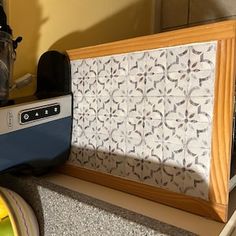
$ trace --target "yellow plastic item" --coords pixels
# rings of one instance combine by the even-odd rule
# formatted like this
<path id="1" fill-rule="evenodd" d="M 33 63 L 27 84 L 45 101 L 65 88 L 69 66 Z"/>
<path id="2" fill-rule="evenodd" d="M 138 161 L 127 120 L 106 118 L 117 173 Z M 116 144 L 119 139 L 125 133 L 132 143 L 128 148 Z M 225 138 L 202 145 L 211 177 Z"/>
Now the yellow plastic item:
<path id="1" fill-rule="evenodd" d="M 5 204 L 1 198 L 0 196 L 0 221 L 6 217 L 8 216 L 8 211 L 5 205 Z"/>

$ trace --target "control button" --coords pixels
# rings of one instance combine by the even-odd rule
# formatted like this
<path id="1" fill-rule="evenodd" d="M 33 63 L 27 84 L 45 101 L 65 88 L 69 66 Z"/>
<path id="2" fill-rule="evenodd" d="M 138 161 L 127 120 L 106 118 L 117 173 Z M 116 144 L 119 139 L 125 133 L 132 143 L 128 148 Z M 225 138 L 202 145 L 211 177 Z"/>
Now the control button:
<path id="1" fill-rule="evenodd" d="M 24 120 L 28 120 L 29 119 L 29 115 L 27 113 L 25 114 L 24 114 L 23 118 L 24 116 Z"/>
<path id="2" fill-rule="evenodd" d="M 55 104 L 47 106 L 29 109 L 25 111 L 20 112 L 20 123 L 23 124 L 30 122 L 32 122 L 41 119 L 46 118 L 60 114 L 60 105 L 58 104 Z"/>
<path id="3" fill-rule="evenodd" d="M 21 123 L 25 123 L 30 121 L 32 118 L 32 114 L 29 110 L 28 112 L 23 112 L 20 117 L 20 119 Z"/>

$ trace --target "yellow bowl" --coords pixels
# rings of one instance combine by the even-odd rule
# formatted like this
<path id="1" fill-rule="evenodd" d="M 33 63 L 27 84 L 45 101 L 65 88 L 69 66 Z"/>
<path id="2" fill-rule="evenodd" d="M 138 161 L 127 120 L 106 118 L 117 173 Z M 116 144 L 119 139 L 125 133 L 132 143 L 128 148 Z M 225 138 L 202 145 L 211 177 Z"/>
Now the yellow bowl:
<path id="1" fill-rule="evenodd" d="M 14 234 L 14 236 L 39 236 L 39 228 L 36 217 L 35 216 L 32 209 L 31 208 L 18 194 L 8 189 L 0 187 L 0 197 L 4 205 L 6 206 L 12 226 Z"/>

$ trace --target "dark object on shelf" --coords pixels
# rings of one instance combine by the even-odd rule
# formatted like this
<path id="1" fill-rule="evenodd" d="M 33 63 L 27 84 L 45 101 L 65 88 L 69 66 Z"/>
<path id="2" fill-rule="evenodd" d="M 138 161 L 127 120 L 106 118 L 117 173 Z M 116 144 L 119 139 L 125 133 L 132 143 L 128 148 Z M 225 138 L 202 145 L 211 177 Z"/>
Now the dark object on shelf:
<path id="1" fill-rule="evenodd" d="M 7 23 L 7 19 L 1 0 L 0 7 L 0 106 L 5 105 L 7 102 L 9 94 L 9 87 L 10 87 L 12 83 L 13 65 L 15 59 L 16 53 L 16 49 L 19 43 L 22 41 L 22 37 L 17 37 L 16 41 L 12 39 L 12 30 L 8 24 Z"/>
<path id="2" fill-rule="evenodd" d="M 70 93 L 71 89 L 71 85 L 70 62 L 67 56 L 63 54 L 56 51 L 46 51 L 41 57 L 38 64 L 37 79 L 37 95 L 41 97 L 47 97 L 64 94 L 66 93 Z"/>

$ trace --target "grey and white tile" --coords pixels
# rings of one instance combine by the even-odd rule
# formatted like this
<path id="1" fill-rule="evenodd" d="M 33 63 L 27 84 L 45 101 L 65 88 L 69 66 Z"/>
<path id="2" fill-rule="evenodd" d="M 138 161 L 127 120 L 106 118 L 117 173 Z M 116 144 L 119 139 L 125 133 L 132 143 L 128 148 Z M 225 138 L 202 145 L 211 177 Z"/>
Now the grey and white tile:
<path id="1" fill-rule="evenodd" d="M 190 57 L 191 61 L 190 65 L 192 69 L 192 70 L 199 71 L 208 70 L 212 70 L 215 68 L 216 58 L 216 45 L 217 44 L 214 42 L 209 43 L 201 44 L 190 46 Z"/>
<path id="2" fill-rule="evenodd" d="M 168 72 L 183 72 L 188 70 L 190 61 L 189 54 L 189 47 L 181 46 L 179 47 L 167 48 L 167 68 Z"/>
<path id="3" fill-rule="evenodd" d="M 205 43 L 194 44 L 135 52 L 72 61 L 72 89 L 74 97 L 73 116 L 72 148 L 69 160 L 70 164 L 81 166 L 150 185 L 208 200 L 210 164 L 211 158 L 212 127 L 214 103 L 214 90 L 217 42 L 207 42 Z"/>
<path id="4" fill-rule="evenodd" d="M 165 92 L 165 75 L 164 73 L 160 73 L 160 74 L 151 75 L 147 75 L 145 79 L 145 94 L 147 97 L 151 97 L 164 96 Z"/>
<path id="5" fill-rule="evenodd" d="M 146 71 L 147 73 L 152 75 L 157 74 L 161 74 L 165 73 L 167 64 L 167 60 L 166 51 L 165 49 L 161 50 L 157 50 L 149 51 L 146 55 Z"/>

